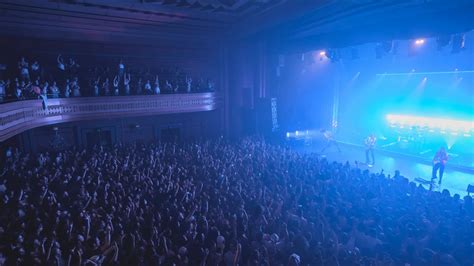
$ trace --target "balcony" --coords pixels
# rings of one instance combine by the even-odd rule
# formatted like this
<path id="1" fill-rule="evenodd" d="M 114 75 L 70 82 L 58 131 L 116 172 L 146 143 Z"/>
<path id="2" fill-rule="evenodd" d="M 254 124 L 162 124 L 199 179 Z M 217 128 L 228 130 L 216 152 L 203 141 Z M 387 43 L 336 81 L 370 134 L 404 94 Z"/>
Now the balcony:
<path id="1" fill-rule="evenodd" d="M 198 112 L 216 110 L 219 106 L 219 98 L 216 93 L 212 92 L 206 93 L 157 95 L 101 97 L 91 97 L 48 99 L 47 104 L 47 108 L 43 108 L 43 100 L 30 100 L 1 104 L 0 107 L 0 142 L 4 141 L 12 136 L 33 128 L 52 124 L 84 120 L 89 120 L 109 118 L 145 116 L 153 115 Z"/>

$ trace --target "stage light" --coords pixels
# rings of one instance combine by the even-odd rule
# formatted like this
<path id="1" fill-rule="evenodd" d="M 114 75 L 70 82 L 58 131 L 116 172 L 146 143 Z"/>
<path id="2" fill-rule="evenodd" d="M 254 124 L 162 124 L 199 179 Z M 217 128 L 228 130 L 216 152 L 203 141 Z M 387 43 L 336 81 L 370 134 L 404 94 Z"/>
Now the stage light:
<path id="1" fill-rule="evenodd" d="M 419 45 L 423 45 L 425 42 L 425 40 L 423 39 L 417 39 L 416 41 L 415 39 L 415 44 L 421 46 Z"/>
<path id="2" fill-rule="evenodd" d="M 319 51 L 315 57 L 315 58 L 319 58 L 319 61 L 321 61 L 325 60 L 329 58 L 327 55 L 327 52 L 324 50 L 320 50 L 322 51 Z"/>
<path id="3" fill-rule="evenodd" d="M 288 138 L 290 137 L 290 133 L 288 131 L 286 134 L 287 139 Z"/>
<path id="4" fill-rule="evenodd" d="M 395 46 L 393 41 L 387 41 L 385 42 L 377 43 L 375 47 L 375 49 L 376 59 L 380 59 L 387 54 L 391 53 L 394 54 L 395 48 L 394 48 Z"/>
<path id="5" fill-rule="evenodd" d="M 440 118 L 426 117 L 416 116 L 400 115 L 388 114 L 386 117 L 387 121 L 392 125 L 397 125 L 401 126 L 408 125 L 422 127 L 427 125 L 431 128 L 435 128 L 440 130 L 440 133 L 444 134 L 448 131 L 453 132 L 457 132 L 464 129 L 464 132 L 469 132 L 474 130 L 474 122 L 470 121 L 457 120 L 453 119 Z"/>
<path id="6" fill-rule="evenodd" d="M 397 76 L 416 75 L 443 75 L 448 74 L 446 75 L 457 74 L 461 74 L 474 73 L 474 70 L 469 70 L 447 71 L 443 71 L 423 72 L 417 72 L 413 69 L 409 72 L 400 72 L 386 73 L 388 72 L 381 73 L 377 73 L 376 76 Z"/>
<path id="7" fill-rule="evenodd" d="M 338 62 L 341 58 L 341 56 L 339 50 L 335 49 L 331 49 L 326 52 L 325 53 L 326 57 L 330 59 L 332 63 L 333 62 Z"/>
<path id="8" fill-rule="evenodd" d="M 458 53 L 463 50 L 464 50 L 465 46 L 465 38 L 464 34 L 459 34 L 461 35 L 455 35 L 452 40 L 452 49 L 451 53 Z"/>
<path id="9" fill-rule="evenodd" d="M 447 35 L 449 36 L 442 36 L 438 37 L 436 41 L 437 43 L 437 48 L 439 51 L 441 50 L 449 44 L 451 40 L 451 36 Z"/>
<path id="10" fill-rule="evenodd" d="M 295 134 L 297 137 L 299 135 L 299 131 L 296 131 Z"/>

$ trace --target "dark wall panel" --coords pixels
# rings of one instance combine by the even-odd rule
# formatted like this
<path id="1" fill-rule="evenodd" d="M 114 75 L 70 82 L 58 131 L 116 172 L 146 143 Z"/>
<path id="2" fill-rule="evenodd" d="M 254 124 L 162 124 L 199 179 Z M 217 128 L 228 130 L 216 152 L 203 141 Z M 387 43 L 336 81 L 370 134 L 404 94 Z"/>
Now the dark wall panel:
<path id="1" fill-rule="evenodd" d="M 164 131 L 177 129 L 179 133 L 179 139 L 184 140 L 190 140 L 210 138 L 214 138 L 223 134 L 219 131 L 220 116 L 219 111 L 211 111 L 197 113 L 143 117 L 75 122 L 37 128 L 27 131 L 18 136 L 22 140 L 24 152 L 37 152 L 55 148 L 54 144 L 60 139 L 64 149 L 72 146 L 87 147 L 96 144 L 99 142 L 108 143 L 110 137 L 111 144 L 119 142 L 126 143 L 144 143 L 161 140 Z"/>

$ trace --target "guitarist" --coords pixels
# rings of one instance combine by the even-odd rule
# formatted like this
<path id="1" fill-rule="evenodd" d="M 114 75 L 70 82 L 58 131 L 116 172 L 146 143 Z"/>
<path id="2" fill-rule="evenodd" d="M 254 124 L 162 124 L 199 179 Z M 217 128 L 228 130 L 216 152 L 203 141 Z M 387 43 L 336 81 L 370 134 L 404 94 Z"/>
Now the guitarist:
<path id="1" fill-rule="evenodd" d="M 444 147 L 441 147 L 436 153 L 433 159 L 433 160 L 432 181 L 437 178 L 437 173 L 439 169 L 439 180 L 438 184 L 440 185 L 441 184 L 444 171 L 446 163 L 448 159 L 448 155 Z"/>
<path id="2" fill-rule="evenodd" d="M 365 140 L 365 144 L 366 150 L 365 149 L 366 157 L 366 164 L 370 167 L 371 167 L 375 164 L 374 153 L 374 149 L 376 141 L 376 138 L 374 134 L 370 134 Z M 369 154 L 372 160 L 370 162 L 369 156 Z"/>
<path id="3" fill-rule="evenodd" d="M 321 151 L 322 154 L 328 147 L 334 146 L 339 150 L 337 151 L 341 152 L 341 150 L 336 140 L 335 140 L 333 132 L 329 131 L 331 130 L 322 129 L 321 132 L 323 135 L 326 141 L 326 145 L 325 146 Z"/>

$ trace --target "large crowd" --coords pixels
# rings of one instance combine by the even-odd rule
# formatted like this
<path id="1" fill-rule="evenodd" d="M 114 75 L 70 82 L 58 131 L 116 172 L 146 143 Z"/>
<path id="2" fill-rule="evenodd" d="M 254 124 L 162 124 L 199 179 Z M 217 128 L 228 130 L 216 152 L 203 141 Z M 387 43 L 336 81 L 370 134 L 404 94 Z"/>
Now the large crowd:
<path id="1" fill-rule="evenodd" d="M 0 264 L 13 265 L 293 265 L 472 265 L 474 261 L 474 210 L 471 196 L 450 195 L 448 191 L 438 192 L 430 191 L 409 181 L 397 172 L 392 176 L 381 173 L 370 173 L 354 164 L 331 162 L 314 154 L 296 152 L 286 147 L 268 144 L 262 139 L 252 138 L 234 142 L 223 140 L 177 143 L 155 143 L 147 145 L 115 145 L 111 147 L 98 146 L 88 150 L 73 148 L 61 151 L 26 154 L 11 149 L 7 151 L 0 170 Z"/>
<path id="2" fill-rule="evenodd" d="M 43 65 L 36 60 L 31 62 L 24 57 L 20 58 L 16 66 L 0 64 L 0 102 L 7 100 L 17 100 L 37 98 L 49 98 L 89 96 L 149 95 L 158 94 L 202 92 L 215 90 L 215 85 L 213 80 L 209 78 L 205 79 L 202 77 L 194 79 L 180 68 L 162 68 L 153 70 L 149 67 L 133 65 L 126 65 L 123 59 L 117 59 L 115 63 L 103 63 L 99 65 L 90 64 L 86 66 L 80 65 L 74 57 L 70 57 L 66 60 L 62 55 L 57 55 L 56 62 Z"/>

